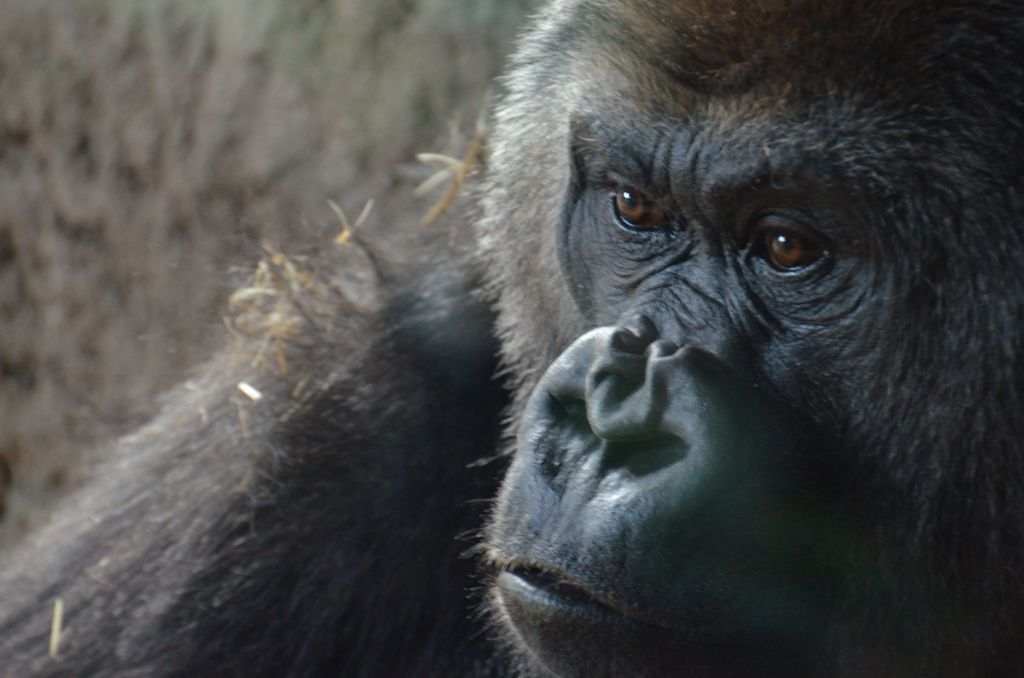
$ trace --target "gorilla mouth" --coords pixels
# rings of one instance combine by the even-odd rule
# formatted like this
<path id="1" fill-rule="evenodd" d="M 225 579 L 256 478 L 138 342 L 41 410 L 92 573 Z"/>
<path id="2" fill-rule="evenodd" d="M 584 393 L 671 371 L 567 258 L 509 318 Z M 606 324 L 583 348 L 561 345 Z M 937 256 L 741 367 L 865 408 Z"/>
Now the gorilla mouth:
<path id="1" fill-rule="evenodd" d="M 704 667 L 700 672 L 686 675 L 721 676 L 795 677 L 807 675 L 814 657 L 808 655 L 805 636 L 794 639 L 773 626 L 746 623 L 698 606 L 691 615 L 667 624 L 644 609 L 627 608 L 565 575 L 534 565 L 510 564 L 500 570 L 493 584 L 494 601 L 506 627 L 516 645 L 555 675 L 634 676 L 679 675 L 680 667 Z"/>
<path id="2" fill-rule="evenodd" d="M 513 565 L 501 570 L 495 582 L 500 595 L 507 603 L 509 598 L 513 598 L 543 614 L 574 617 L 594 623 L 623 622 L 627 620 L 647 624 L 651 622 L 638 619 L 610 601 L 562 575 L 534 566 Z"/>
<path id="3" fill-rule="evenodd" d="M 622 675 L 648 676 L 677 675 L 680 666 L 694 665 L 709 666 L 726 665 L 735 660 L 732 654 L 722 654 L 720 640 L 696 629 L 682 630 L 646 620 L 585 586 L 558 573 L 536 566 L 505 566 L 497 576 L 494 585 L 495 602 L 516 645 L 555 675 L 617 676 Z M 721 675 L 759 675 L 755 673 L 722 671 Z"/>

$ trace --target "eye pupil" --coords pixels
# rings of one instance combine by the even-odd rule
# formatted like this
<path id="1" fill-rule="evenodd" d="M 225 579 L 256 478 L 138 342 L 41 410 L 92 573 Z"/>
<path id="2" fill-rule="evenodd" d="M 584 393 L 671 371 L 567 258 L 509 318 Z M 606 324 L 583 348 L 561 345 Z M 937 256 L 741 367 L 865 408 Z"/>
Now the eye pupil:
<path id="1" fill-rule="evenodd" d="M 793 256 L 799 253 L 802 244 L 796 239 L 783 233 L 776 234 L 773 244 L 773 249 L 782 256 Z"/>
<path id="2" fill-rule="evenodd" d="M 666 227 L 668 220 L 667 216 L 660 206 L 634 187 L 625 187 L 617 191 L 614 197 L 613 203 L 616 216 L 620 222 L 629 229 L 638 230 L 653 230 Z"/>

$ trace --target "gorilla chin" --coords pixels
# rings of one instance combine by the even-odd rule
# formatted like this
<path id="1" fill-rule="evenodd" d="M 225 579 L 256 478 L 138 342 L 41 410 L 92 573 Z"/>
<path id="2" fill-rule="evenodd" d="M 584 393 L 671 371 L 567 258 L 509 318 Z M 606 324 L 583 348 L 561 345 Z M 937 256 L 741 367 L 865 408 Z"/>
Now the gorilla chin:
<path id="1" fill-rule="evenodd" d="M 683 667 L 701 667 L 691 674 L 705 676 L 748 674 L 797 676 L 807 673 L 797 668 L 806 661 L 796 652 L 784 651 L 783 646 L 768 644 L 763 629 L 727 630 L 694 626 L 690 629 L 670 628 L 640 620 L 643 615 L 630 610 L 620 612 L 610 603 L 600 600 L 585 589 L 560 577 L 535 568 L 514 568 L 500 572 L 495 583 L 497 605 L 511 624 L 519 644 L 528 648 L 535 660 L 555 675 L 609 675 L 652 676 L 675 675 Z"/>
<path id="2" fill-rule="evenodd" d="M 512 623 L 520 643 L 528 648 L 539 662 L 556 675 L 604 675 L 612 668 L 621 675 L 642 675 L 652 670 L 651 657 L 662 661 L 673 657 L 681 646 L 700 645 L 696 634 L 654 626 L 627 616 L 598 600 L 583 588 L 539 569 L 517 568 L 501 572 L 495 581 L 499 607 Z M 680 656 L 674 666 L 686 665 L 690 660 Z M 669 666 L 662 666 L 662 675 Z"/>

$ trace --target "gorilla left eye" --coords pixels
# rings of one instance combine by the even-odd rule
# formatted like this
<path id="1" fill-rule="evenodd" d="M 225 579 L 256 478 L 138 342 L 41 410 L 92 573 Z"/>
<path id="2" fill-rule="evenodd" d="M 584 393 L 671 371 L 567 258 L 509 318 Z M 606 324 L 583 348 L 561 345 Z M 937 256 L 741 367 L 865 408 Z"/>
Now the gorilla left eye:
<path id="1" fill-rule="evenodd" d="M 765 257 L 775 270 L 788 272 L 798 270 L 809 266 L 819 260 L 825 253 L 824 245 L 812 237 L 781 227 L 771 227 L 764 233 L 762 245 Z"/>
<path id="2" fill-rule="evenodd" d="M 669 218 L 663 209 L 654 201 L 647 197 L 644 193 L 633 187 L 623 187 L 616 192 L 613 199 L 613 205 L 618 221 L 627 228 L 646 231 L 662 229 L 668 226 Z"/>

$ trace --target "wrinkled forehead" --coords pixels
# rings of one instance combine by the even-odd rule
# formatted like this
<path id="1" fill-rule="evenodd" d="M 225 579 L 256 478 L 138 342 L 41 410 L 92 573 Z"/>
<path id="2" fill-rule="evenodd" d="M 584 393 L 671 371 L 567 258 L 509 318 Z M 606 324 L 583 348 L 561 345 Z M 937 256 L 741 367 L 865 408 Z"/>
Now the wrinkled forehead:
<path id="1" fill-rule="evenodd" d="M 917 136 L 921 145 L 907 149 L 908 160 L 924 156 L 924 146 L 943 143 L 952 155 L 954 146 L 970 145 L 978 153 L 975 121 L 1004 119 L 1020 107 L 1021 76 L 1018 67 L 1024 32 L 1024 6 L 1016 3 L 968 2 L 953 3 L 925 0 L 578 0 L 571 2 L 557 42 L 572 45 L 578 57 L 573 66 L 577 100 L 604 111 L 615 108 L 651 119 L 702 119 L 720 128 L 762 126 L 776 136 L 790 133 L 795 145 L 806 147 L 841 139 L 846 151 L 860 133 L 868 132 L 892 154 L 893 142 Z M 779 121 L 816 118 L 816 124 L 787 130 Z M 952 111 L 965 123 L 963 139 L 951 138 L 959 132 L 948 125 Z"/>

